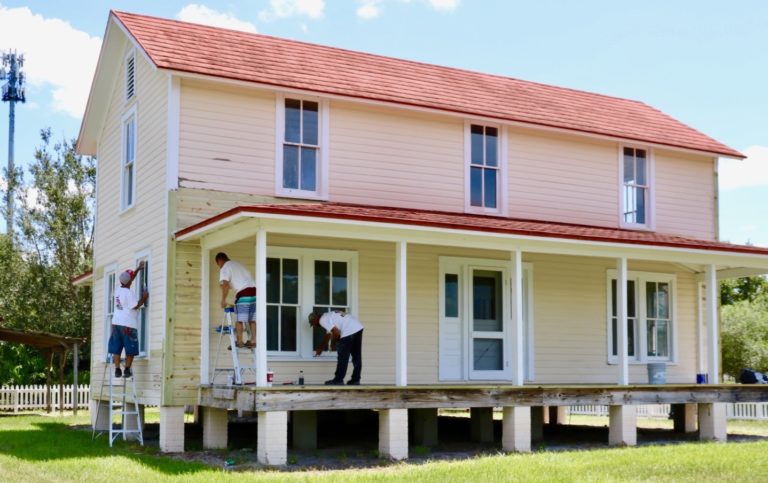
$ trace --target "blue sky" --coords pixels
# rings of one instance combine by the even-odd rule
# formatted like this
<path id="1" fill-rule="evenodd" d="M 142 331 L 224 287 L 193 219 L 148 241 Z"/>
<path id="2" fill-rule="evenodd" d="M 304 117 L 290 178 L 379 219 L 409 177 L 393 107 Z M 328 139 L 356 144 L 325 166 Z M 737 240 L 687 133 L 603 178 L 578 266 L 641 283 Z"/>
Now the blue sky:
<path id="1" fill-rule="evenodd" d="M 627 2 L 605 1 L 553 1 L 525 2 L 478 0 L 359 0 L 143 1 L 0 1 L 0 49 L 15 48 L 27 54 L 28 103 L 17 108 L 16 161 L 23 165 L 31 159 L 42 127 L 51 126 L 56 138 L 76 137 L 109 8 L 218 25 L 386 55 L 476 70 L 641 100 L 749 155 L 747 162 L 722 161 L 720 203 L 721 239 L 738 243 L 750 242 L 768 247 L 768 225 L 764 207 L 768 206 L 768 66 L 764 59 L 768 48 L 768 3 L 760 0 L 732 2 L 697 0 Z M 0 107 L 0 166 L 7 164 L 7 104 Z"/>

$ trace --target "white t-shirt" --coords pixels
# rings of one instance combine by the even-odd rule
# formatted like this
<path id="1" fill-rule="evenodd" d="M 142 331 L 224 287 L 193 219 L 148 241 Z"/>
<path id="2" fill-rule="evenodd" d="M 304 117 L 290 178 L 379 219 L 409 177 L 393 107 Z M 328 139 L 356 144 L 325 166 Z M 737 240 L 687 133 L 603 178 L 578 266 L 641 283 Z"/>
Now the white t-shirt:
<path id="1" fill-rule="evenodd" d="M 219 280 L 220 282 L 227 281 L 232 289 L 236 293 L 246 288 L 255 287 L 255 282 L 249 271 L 241 264 L 235 261 L 229 260 L 221 267 Z"/>
<path id="2" fill-rule="evenodd" d="M 114 299 L 114 311 L 112 319 L 112 324 L 137 329 L 138 310 L 132 309 L 137 305 L 138 301 L 137 297 L 131 289 L 124 287 L 120 287 L 115 290 Z"/>
<path id="3" fill-rule="evenodd" d="M 344 314 L 332 311 L 322 315 L 319 321 L 319 325 L 325 329 L 329 334 L 334 326 L 340 331 L 340 337 L 342 338 L 356 333 L 364 329 L 359 320 L 350 314 Z"/>

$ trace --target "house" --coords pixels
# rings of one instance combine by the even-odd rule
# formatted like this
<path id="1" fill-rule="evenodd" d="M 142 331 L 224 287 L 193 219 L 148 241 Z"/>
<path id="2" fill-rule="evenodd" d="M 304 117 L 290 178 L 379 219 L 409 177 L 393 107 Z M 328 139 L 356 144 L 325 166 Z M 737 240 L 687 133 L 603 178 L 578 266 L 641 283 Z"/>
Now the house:
<path id="1" fill-rule="evenodd" d="M 762 388 L 719 385 L 718 279 L 768 272 L 768 249 L 718 241 L 717 158 L 743 158 L 743 154 L 640 102 L 485 74 L 128 13 L 111 12 L 78 144 L 78 152 L 99 158 L 93 269 L 92 394 L 99 395 L 116 274 L 142 260 L 149 266 L 138 286 L 152 294 L 140 317 L 140 357 L 134 364 L 141 404 L 160 406 L 161 450 L 183 451 L 183 406 L 202 405 L 205 447 L 227 446 L 227 409 L 258 411 L 257 449 L 260 461 L 274 465 L 286 462 L 289 411 L 296 444 L 313 445 L 317 409 L 378 409 L 381 455 L 407 458 L 410 418 L 419 437 L 435 439 L 437 407 L 470 407 L 479 434 L 487 436 L 491 407 L 504 407 L 504 450 L 528 451 L 544 417 L 544 407 L 586 403 L 611 405 L 610 442 L 635 444 L 635 405 L 658 400 L 677 404 L 684 430 L 699 428 L 701 439 L 725 439 L 725 401 L 768 400 Z M 236 386 L 212 376 L 221 313 L 214 255 L 220 251 L 254 268 L 259 296 L 255 385 Z M 311 357 L 318 336 L 305 321 L 309 311 L 335 308 L 356 313 L 365 325 L 363 387 L 323 387 L 333 370 L 335 356 Z M 648 363 L 665 363 L 667 385 L 646 385 Z M 296 379 L 303 370 L 305 387 L 278 385 Z M 708 374 L 709 385 L 695 385 L 697 374 Z M 278 384 L 267 388 L 268 368 Z"/>

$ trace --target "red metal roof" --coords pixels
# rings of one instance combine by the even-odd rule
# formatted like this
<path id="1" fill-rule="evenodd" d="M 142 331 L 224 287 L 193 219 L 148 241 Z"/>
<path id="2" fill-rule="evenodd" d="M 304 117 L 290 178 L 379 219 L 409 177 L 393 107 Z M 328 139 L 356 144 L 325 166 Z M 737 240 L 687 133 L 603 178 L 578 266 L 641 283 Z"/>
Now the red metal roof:
<path id="1" fill-rule="evenodd" d="M 768 248 L 730 244 L 722 242 L 659 234 L 652 232 L 530 220 L 445 212 L 336 203 L 301 203 L 299 204 L 283 204 L 240 206 L 176 232 L 176 238 L 191 233 L 214 223 L 242 214 L 259 213 L 346 220 L 442 228 L 559 239 L 571 239 L 600 242 L 672 247 L 687 249 L 721 251 L 763 255 L 768 256 Z"/>
<path id="2" fill-rule="evenodd" d="M 641 102 L 499 76 L 358 52 L 261 35 L 122 12 L 112 12 L 159 68 L 302 90 L 446 111 L 651 143 L 741 158 L 741 153 Z"/>

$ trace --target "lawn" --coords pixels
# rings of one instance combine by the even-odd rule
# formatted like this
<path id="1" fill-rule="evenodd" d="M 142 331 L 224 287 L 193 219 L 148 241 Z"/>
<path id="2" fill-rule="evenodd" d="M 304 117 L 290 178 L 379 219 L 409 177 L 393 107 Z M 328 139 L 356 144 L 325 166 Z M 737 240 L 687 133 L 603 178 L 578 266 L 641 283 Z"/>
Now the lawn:
<path id="1" fill-rule="evenodd" d="M 290 472 L 268 469 L 245 472 L 235 472 L 207 466 L 201 463 L 154 454 L 156 450 L 119 442 L 115 448 L 109 448 L 104 437 L 92 441 L 90 431 L 73 429 L 72 425 L 88 425 L 88 413 L 77 417 L 19 416 L 0 417 L 0 480 L 40 482 L 51 481 L 212 481 L 340 481 L 504 481 L 508 480 L 547 481 L 768 481 L 768 440 L 726 443 L 686 443 L 629 448 L 570 451 L 545 451 L 527 455 L 492 455 L 463 460 L 413 463 L 394 463 L 367 469 L 328 471 L 307 470 Z M 730 424 L 731 431 L 743 425 L 762 435 L 768 431 L 768 424 L 741 423 L 736 426 Z"/>

